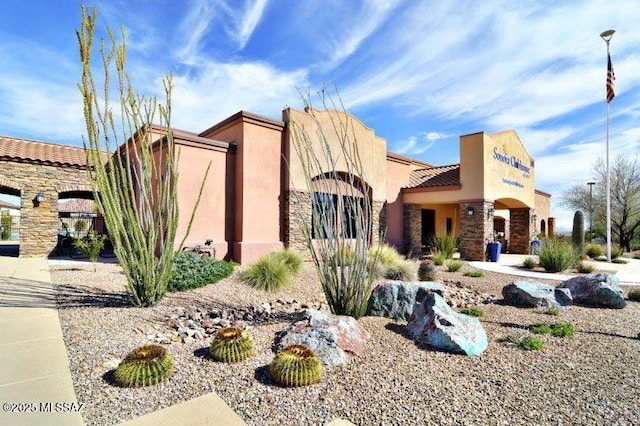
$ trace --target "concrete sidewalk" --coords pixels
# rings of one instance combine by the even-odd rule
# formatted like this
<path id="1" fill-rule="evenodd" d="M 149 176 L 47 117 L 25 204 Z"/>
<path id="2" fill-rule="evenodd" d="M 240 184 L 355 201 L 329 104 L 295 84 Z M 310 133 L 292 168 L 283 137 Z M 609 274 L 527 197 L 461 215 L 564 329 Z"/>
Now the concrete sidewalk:
<path id="1" fill-rule="evenodd" d="M 472 261 L 468 263 L 475 268 L 501 273 L 532 278 L 547 279 L 562 281 L 566 280 L 572 277 L 571 275 L 556 273 L 537 272 L 525 270 L 521 268 L 524 259 L 531 256 L 537 260 L 537 256 L 506 254 L 501 254 L 497 262 L 490 262 Z M 615 274 L 618 278 L 621 285 L 640 285 L 640 260 L 624 258 L 627 263 L 623 264 L 594 261 L 585 261 L 585 263 L 591 264 L 597 269 L 607 271 Z"/>
<path id="2" fill-rule="evenodd" d="M 62 334 L 47 262 L 45 258 L 26 258 L 0 257 L 0 400 L 2 407 L 0 414 L 0 424 L 13 425 L 23 424 L 34 425 L 82 425 L 83 421 L 73 388 L 66 350 Z"/>

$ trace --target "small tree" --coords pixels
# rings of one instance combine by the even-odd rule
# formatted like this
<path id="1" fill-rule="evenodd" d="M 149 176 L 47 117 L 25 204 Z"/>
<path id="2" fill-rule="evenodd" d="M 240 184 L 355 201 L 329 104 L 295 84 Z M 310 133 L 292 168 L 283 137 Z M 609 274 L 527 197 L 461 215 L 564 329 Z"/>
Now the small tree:
<path id="1" fill-rule="evenodd" d="M 325 128 L 312 107 L 310 97 L 302 97 L 313 126 L 313 131 L 293 121 L 288 122 L 292 138 L 292 143 L 302 168 L 308 194 L 311 198 L 312 218 L 310 222 L 301 208 L 292 213 L 298 215 L 307 248 L 311 255 L 328 304 L 333 314 L 348 315 L 357 318 L 365 314 L 371 290 L 371 285 L 379 256 L 379 248 L 370 256 L 370 238 L 373 231 L 373 216 L 371 194 L 363 184 L 367 182 L 356 139 L 351 122 L 338 113 L 334 101 L 322 91 L 320 96 L 324 111 L 330 115 L 331 128 Z M 346 170 L 339 171 L 336 166 L 340 161 Z M 329 102 L 333 111 L 326 107 Z M 293 198 L 301 195 L 294 193 Z M 335 150 L 336 142 L 339 148 Z"/>
<path id="2" fill-rule="evenodd" d="M 106 237 L 105 235 L 99 236 L 94 232 L 90 232 L 85 238 L 79 238 L 74 241 L 74 245 L 81 253 L 89 258 L 93 265 L 94 273 L 96 270 L 96 264 L 100 251 L 104 248 L 104 244 Z"/>
<path id="3" fill-rule="evenodd" d="M 100 51 L 104 70 L 104 90 L 99 92 L 90 67 L 96 18 L 95 7 L 89 15 L 83 4 L 81 29 L 76 32 L 79 41 L 82 76 L 79 88 L 82 94 L 88 141 L 87 154 L 93 186 L 96 205 L 103 216 L 117 257 L 125 273 L 132 302 L 137 306 L 153 306 L 165 296 L 175 256 L 174 244 L 178 219 L 177 194 L 177 154 L 174 149 L 173 136 L 170 126 L 172 84 L 170 75 L 164 80 L 165 104 L 159 104 L 156 99 L 135 94 L 131 81 L 125 70 L 126 55 L 125 34 L 122 28 L 122 41 L 118 42 L 113 32 L 107 28 L 110 43 L 102 43 Z M 120 117 L 116 118 L 110 105 L 110 78 L 114 68 L 118 85 Z M 159 140 L 152 140 L 151 125 L 157 117 L 166 136 Z M 187 237 L 200 197 L 198 197 L 185 236 Z M 208 167 L 200 189 L 201 195 L 208 172 Z M 101 93 L 104 99 L 98 99 Z"/>

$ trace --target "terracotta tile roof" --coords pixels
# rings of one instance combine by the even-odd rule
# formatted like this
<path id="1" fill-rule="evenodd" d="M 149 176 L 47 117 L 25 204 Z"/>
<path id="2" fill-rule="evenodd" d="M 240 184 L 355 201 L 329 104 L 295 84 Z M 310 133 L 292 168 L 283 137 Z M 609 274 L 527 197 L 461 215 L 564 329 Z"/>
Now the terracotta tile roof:
<path id="1" fill-rule="evenodd" d="M 411 172 L 408 188 L 424 188 L 460 185 L 460 164 L 456 164 L 452 165 L 449 165 L 415 170 Z"/>
<path id="2" fill-rule="evenodd" d="M 4 136 L 0 136 L 0 160 L 8 160 L 22 162 L 34 162 L 40 164 L 57 165 L 78 166 L 82 167 L 86 166 L 86 157 L 84 149 L 79 147 L 21 139 Z"/>

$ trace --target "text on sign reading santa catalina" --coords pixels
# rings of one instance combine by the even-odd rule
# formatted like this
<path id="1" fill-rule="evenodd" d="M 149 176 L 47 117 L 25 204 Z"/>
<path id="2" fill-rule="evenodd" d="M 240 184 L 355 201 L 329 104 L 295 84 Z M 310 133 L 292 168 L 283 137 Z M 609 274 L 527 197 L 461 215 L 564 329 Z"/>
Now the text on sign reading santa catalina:
<path id="1" fill-rule="evenodd" d="M 495 159 L 513 167 L 523 172 L 523 177 L 528 177 L 530 172 L 530 167 L 525 166 L 522 161 L 518 158 L 514 156 L 509 156 L 505 154 L 498 152 L 498 148 L 495 146 L 493 150 L 494 154 L 494 159 Z"/>

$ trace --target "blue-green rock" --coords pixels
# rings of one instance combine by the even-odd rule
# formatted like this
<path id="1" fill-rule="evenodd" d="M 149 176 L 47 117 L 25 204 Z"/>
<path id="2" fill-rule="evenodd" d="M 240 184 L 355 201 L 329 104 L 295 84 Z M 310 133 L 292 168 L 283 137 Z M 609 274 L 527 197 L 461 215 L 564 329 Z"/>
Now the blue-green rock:
<path id="1" fill-rule="evenodd" d="M 422 300 L 427 293 L 434 292 L 442 296 L 444 295 L 444 287 L 439 282 L 415 282 L 387 281 L 374 288 L 370 297 L 367 314 L 371 316 L 380 316 L 405 321 L 409 320 L 413 312 L 416 301 Z"/>
<path id="2" fill-rule="evenodd" d="M 503 287 L 502 294 L 506 304 L 518 307 L 534 308 L 535 307 L 554 307 L 567 306 L 572 304 L 570 295 L 562 291 L 558 291 L 551 285 L 536 282 L 526 281 L 515 281 Z"/>
<path id="3" fill-rule="evenodd" d="M 627 303 L 624 298 L 624 294 L 619 285 L 618 277 L 612 274 L 601 273 L 582 276 L 577 276 L 563 282 L 557 288 L 565 288 L 570 290 L 574 303 L 593 307 L 621 309 L 625 307 Z"/>
<path id="4" fill-rule="evenodd" d="M 487 347 L 488 343 L 486 333 L 481 323 L 477 318 L 458 313 L 452 309 L 440 295 L 433 293 L 429 293 L 418 304 L 407 326 L 408 335 L 419 344 L 424 345 L 436 350 L 472 356 L 480 355 Z"/>

